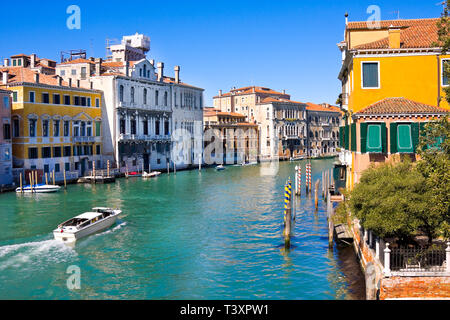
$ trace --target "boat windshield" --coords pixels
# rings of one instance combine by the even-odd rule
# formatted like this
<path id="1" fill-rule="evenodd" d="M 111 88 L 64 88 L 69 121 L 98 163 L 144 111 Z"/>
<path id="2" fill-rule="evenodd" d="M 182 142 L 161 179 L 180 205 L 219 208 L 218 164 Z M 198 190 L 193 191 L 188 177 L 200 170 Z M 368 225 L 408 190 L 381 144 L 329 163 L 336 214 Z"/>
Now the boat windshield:
<path id="1" fill-rule="evenodd" d="M 87 219 L 74 218 L 70 220 L 61 225 L 61 227 L 69 227 L 71 226 L 79 228 L 79 227 L 83 227 L 88 224 L 85 223 L 90 221 Z"/>

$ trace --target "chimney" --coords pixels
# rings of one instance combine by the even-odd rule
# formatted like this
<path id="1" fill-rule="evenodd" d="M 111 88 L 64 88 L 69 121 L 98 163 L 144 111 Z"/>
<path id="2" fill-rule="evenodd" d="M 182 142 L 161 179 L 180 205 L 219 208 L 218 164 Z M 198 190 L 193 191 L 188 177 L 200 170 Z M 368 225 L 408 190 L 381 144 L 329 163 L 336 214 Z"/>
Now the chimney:
<path id="1" fill-rule="evenodd" d="M 35 68 L 36 66 L 36 61 L 37 57 L 36 54 L 31 54 L 30 57 L 30 68 Z"/>
<path id="2" fill-rule="evenodd" d="M 400 34 L 400 29 L 391 25 L 389 28 L 389 48 L 394 49 L 399 49 L 400 47 L 400 43 L 401 39 Z"/>
<path id="3" fill-rule="evenodd" d="M 180 66 L 175 66 L 174 71 L 175 69 L 175 83 L 180 83 Z"/>
<path id="4" fill-rule="evenodd" d="M 164 64 L 163 62 L 159 62 L 157 65 L 158 71 L 158 81 L 163 81 L 164 73 Z"/>
<path id="5" fill-rule="evenodd" d="M 283 95 L 286 94 L 286 90 L 283 89 L 282 91 Z"/>
<path id="6" fill-rule="evenodd" d="M 4 60 L 4 66 L 7 67 L 9 66 L 9 60 L 10 59 L 6 58 Z"/>
<path id="7" fill-rule="evenodd" d="M 347 11 L 345 14 L 345 21 L 346 27 L 348 24 L 348 17 L 349 15 Z"/>
<path id="8" fill-rule="evenodd" d="M 99 76 L 101 75 L 102 59 L 102 58 L 97 58 L 99 59 L 95 59 L 95 73 L 98 77 Z"/>
<path id="9" fill-rule="evenodd" d="M 222 95 L 222 90 L 219 90 L 219 97 L 223 96 Z"/>
<path id="10" fill-rule="evenodd" d="M 39 83 L 39 73 L 35 73 L 34 76 L 34 81 L 35 83 Z"/>
<path id="11" fill-rule="evenodd" d="M 8 82 L 9 74 L 9 71 L 4 71 L 3 73 L 2 82 L 5 86 Z"/>

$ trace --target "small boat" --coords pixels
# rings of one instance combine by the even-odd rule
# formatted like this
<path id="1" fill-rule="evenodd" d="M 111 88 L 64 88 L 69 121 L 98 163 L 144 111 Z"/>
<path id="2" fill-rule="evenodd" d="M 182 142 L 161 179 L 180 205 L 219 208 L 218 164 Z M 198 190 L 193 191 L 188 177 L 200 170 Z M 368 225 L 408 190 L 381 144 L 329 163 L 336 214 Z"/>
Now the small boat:
<path id="1" fill-rule="evenodd" d="M 138 172 L 130 172 L 125 174 L 127 178 L 138 177 L 142 177 L 142 174 Z"/>
<path id="2" fill-rule="evenodd" d="M 156 177 L 162 174 L 160 173 L 162 172 L 155 171 L 150 173 L 144 172 L 142 175 L 143 178 L 151 178 Z"/>
<path id="3" fill-rule="evenodd" d="M 108 228 L 116 222 L 117 218 L 122 212 L 121 210 L 108 208 L 102 208 L 93 208 L 91 212 L 87 212 L 73 218 L 59 225 L 53 232 L 55 239 L 60 241 L 69 243 L 74 242 L 79 239 Z"/>
<path id="4" fill-rule="evenodd" d="M 32 185 L 24 186 L 22 191 L 20 187 L 16 188 L 16 193 L 52 193 L 57 192 L 61 190 L 60 186 L 53 185 L 37 184 L 37 185 L 30 186 Z"/>
<path id="5" fill-rule="evenodd" d="M 217 172 L 218 171 L 222 171 L 225 170 L 225 167 L 222 165 L 220 165 L 216 167 Z"/>

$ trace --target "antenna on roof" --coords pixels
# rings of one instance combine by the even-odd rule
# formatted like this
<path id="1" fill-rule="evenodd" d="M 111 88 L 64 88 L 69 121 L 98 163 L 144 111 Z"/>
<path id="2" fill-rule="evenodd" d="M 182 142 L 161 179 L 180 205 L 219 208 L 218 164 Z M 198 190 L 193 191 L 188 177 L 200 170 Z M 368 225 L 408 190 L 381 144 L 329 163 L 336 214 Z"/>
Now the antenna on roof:
<path id="1" fill-rule="evenodd" d="M 397 13 L 397 20 L 400 20 L 400 12 L 401 11 L 398 10 L 390 12 L 390 14 L 394 14 Z"/>
<path id="2" fill-rule="evenodd" d="M 446 1 L 444 1 L 434 4 L 437 6 L 442 5 L 443 6 L 443 10 L 445 10 Z"/>

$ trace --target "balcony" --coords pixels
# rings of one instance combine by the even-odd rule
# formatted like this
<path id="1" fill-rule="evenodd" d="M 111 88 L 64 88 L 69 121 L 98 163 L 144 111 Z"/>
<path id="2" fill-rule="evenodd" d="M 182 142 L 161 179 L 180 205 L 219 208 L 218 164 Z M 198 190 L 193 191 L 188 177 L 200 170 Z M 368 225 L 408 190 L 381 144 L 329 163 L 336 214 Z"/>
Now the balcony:
<path id="1" fill-rule="evenodd" d="M 96 142 L 96 137 L 92 137 L 88 136 L 80 137 L 81 136 L 77 137 L 73 137 L 73 142 L 76 143 L 92 143 Z"/>
<path id="2" fill-rule="evenodd" d="M 119 139 L 119 141 L 160 141 L 171 140 L 171 138 L 169 135 L 165 136 L 161 135 L 138 135 L 124 134 L 120 134 Z"/>

